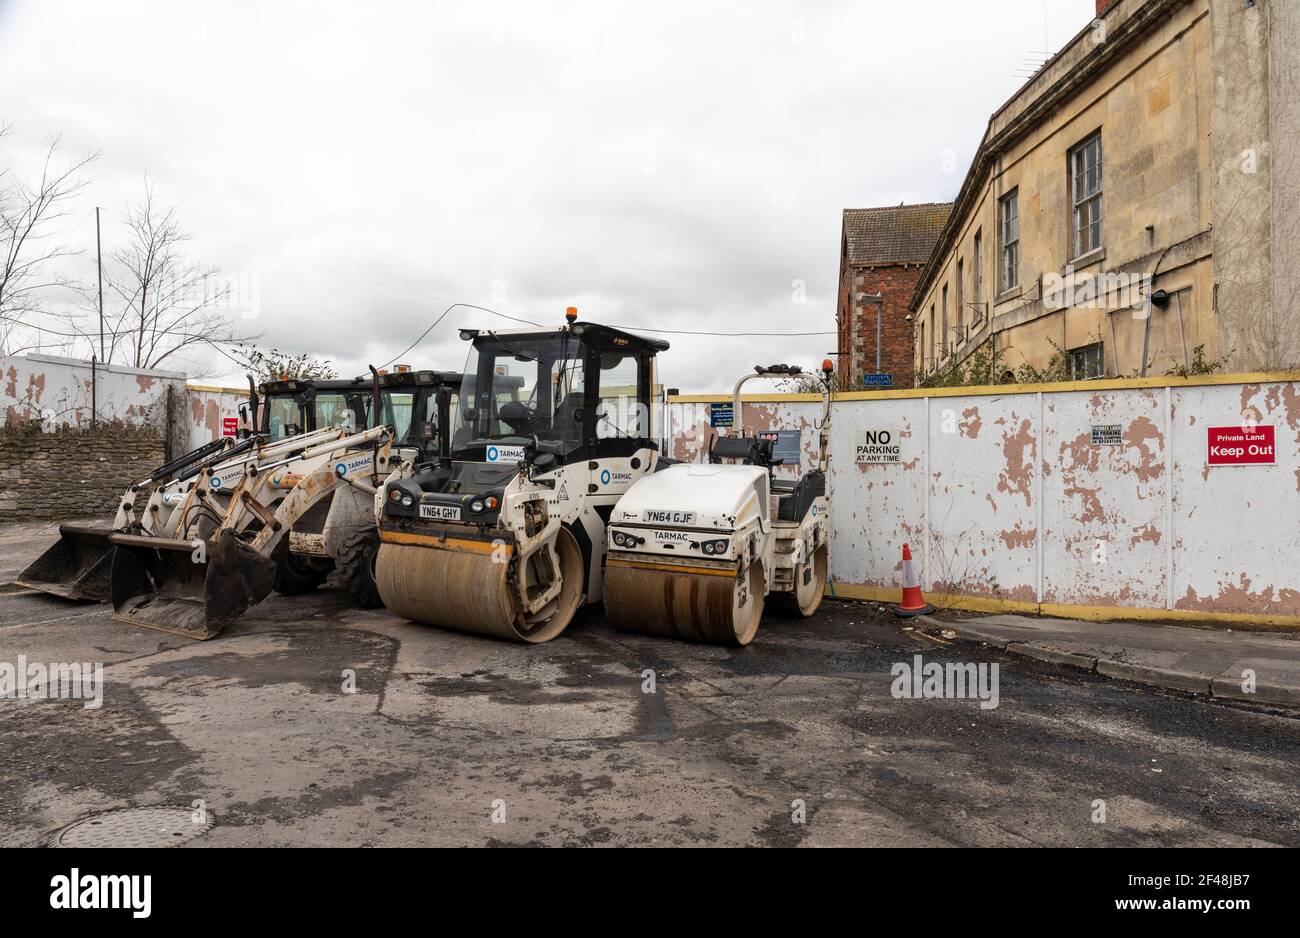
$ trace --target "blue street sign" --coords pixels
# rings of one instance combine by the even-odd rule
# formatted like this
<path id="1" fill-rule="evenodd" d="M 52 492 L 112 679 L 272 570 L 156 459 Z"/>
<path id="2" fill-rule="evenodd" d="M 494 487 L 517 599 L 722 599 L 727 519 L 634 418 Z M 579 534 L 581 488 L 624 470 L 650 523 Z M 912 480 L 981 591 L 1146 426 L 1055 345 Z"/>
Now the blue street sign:
<path id="1" fill-rule="evenodd" d="M 893 386 L 893 374 L 881 373 L 879 374 L 866 374 L 862 376 L 862 382 L 864 387 L 869 388 L 889 388 Z"/>

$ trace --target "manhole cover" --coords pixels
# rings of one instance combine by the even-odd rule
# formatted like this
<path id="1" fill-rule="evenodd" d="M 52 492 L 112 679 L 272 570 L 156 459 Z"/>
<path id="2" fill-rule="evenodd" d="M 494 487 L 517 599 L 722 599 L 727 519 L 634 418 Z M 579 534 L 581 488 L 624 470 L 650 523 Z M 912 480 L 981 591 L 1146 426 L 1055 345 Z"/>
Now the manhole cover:
<path id="1" fill-rule="evenodd" d="M 50 842 L 51 847 L 167 847 L 179 845 L 204 834 L 213 827 L 214 821 L 212 812 L 205 812 L 202 823 L 195 822 L 195 811 L 191 808 L 172 806 L 158 806 L 114 810 L 80 820 L 59 831 Z"/>

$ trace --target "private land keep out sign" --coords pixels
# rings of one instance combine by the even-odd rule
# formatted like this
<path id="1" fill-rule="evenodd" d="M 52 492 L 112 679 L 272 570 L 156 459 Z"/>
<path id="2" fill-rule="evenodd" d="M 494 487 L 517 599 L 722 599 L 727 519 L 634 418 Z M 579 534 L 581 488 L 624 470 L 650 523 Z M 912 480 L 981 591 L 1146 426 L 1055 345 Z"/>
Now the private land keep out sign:
<path id="1" fill-rule="evenodd" d="M 1276 463 L 1275 428 L 1270 426 L 1207 427 L 1207 464 L 1211 466 L 1232 465 L 1272 464 Z"/>

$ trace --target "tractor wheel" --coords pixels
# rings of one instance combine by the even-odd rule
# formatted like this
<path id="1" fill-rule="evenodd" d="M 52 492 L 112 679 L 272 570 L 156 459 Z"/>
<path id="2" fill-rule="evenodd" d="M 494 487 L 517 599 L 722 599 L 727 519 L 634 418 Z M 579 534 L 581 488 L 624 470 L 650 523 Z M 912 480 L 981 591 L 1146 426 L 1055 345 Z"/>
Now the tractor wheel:
<path id="1" fill-rule="evenodd" d="M 275 590 L 283 595 L 297 595 L 312 592 L 324 583 L 329 573 L 329 564 L 317 559 L 294 554 L 285 549 L 278 560 Z"/>
<path id="2" fill-rule="evenodd" d="M 378 528 L 363 528 L 348 531 L 342 538 L 335 551 L 336 567 L 340 572 L 342 590 L 354 603 L 363 608 L 380 608 L 383 604 L 374 580 L 374 562 L 380 543 Z"/>

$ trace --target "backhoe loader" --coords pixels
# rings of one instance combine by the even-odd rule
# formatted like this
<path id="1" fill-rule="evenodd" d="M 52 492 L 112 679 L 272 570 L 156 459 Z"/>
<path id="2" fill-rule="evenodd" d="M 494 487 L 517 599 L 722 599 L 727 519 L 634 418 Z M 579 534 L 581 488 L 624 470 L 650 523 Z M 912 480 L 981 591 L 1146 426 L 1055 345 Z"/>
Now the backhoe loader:
<path id="1" fill-rule="evenodd" d="M 369 424 L 376 417 L 385 422 L 353 434 L 345 425 L 291 437 L 276 445 L 290 449 L 275 460 L 244 463 L 233 486 L 220 478 L 214 467 L 203 470 L 175 509 L 178 520 L 166 537 L 120 532 L 110 536 L 116 550 L 110 580 L 115 619 L 199 639 L 210 638 L 274 589 L 290 594 L 318 586 L 330 569 L 339 570 L 343 592 L 363 607 L 379 604 L 371 569 L 378 541 L 374 517 L 375 488 L 402 459 L 419 460 L 443 435 L 459 375 L 424 371 L 381 376 L 374 370 L 370 399 L 352 413 Z"/>
<path id="2" fill-rule="evenodd" d="M 186 513 L 194 510 L 194 499 L 186 499 L 203 469 L 214 467 L 204 504 L 220 514 L 226 510 L 229 490 L 243 477 L 247 464 L 277 461 L 309 447 L 341 436 L 336 428 L 372 427 L 375 418 L 373 379 L 283 379 L 256 386 L 249 377 L 249 400 L 239 408 L 250 429 L 240 431 L 243 438 L 222 437 L 162 466 L 126 488 L 111 523 L 66 522 L 60 526 L 60 539 L 25 569 L 16 580 L 19 585 L 71 600 L 105 602 L 111 598 L 110 578 L 114 549 L 109 535 L 117 533 L 176 538 L 189 522 Z M 436 439 L 432 394 L 440 387 L 459 387 L 460 374 L 405 369 L 394 374 L 379 374 L 381 421 L 401 427 L 398 444 L 422 452 Z M 302 593 L 318 587 L 333 567 L 332 556 L 322 540 L 331 500 L 324 499 L 295 528 L 294 550 L 283 553 L 276 588 L 285 593 Z"/>
<path id="3" fill-rule="evenodd" d="M 99 602 L 108 601 L 113 548 L 108 536 L 113 532 L 155 534 L 165 531 L 172 507 L 179 502 L 187 485 L 204 469 L 211 466 L 235 467 L 234 480 L 248 459 L 260 459 L 271 442 L 264 429 L 244 432 L 244 438 L 222 437 L 159 467 L 127 487 L 118 504 L 112 523 L 69 522 L 60 525 L 60 539 L 20 573 L 16 584 L 71 600 Z M 259 427 L 259 413 L 264 420 L 274 407 L 283 412 L 290 407 L 299 407 L 294 389 L 275 389 L 260 396 L 250 377 L 248 403 L 240 406 L 252 429 Z M 137 513 L 136 504 L 146 503 L 145 511 Z M 266 452 L 264 458 L 273 458 L 274 453 Z M 226 476 L 219 474 L 217 485 Z"/>

